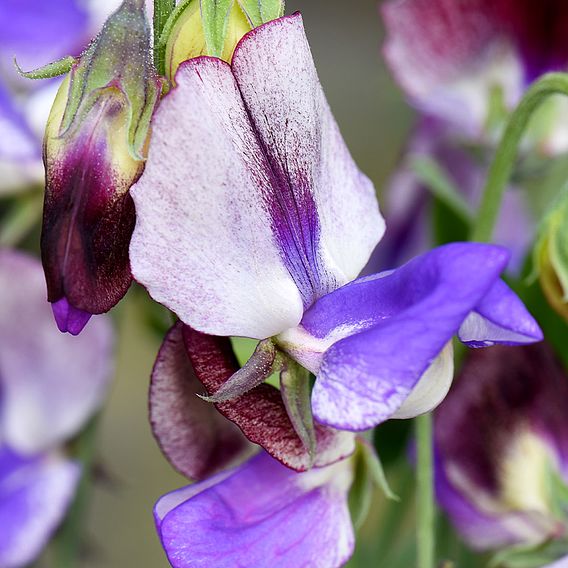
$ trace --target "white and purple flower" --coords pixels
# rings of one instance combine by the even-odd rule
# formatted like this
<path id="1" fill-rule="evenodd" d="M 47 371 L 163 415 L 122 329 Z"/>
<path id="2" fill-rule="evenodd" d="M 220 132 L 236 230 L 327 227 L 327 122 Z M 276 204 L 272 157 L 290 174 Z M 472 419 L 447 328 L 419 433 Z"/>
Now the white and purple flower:
<path id="1" fill-rule="evenodd" d="M 539 546 L 548 541 L 566 540 L 568 528 L 568 505 L 565 498 L 568 481 L 568 421 L 566 417 L 566 406 L 568 399 L 568 381 L 564 370 L 548 346 L 542 344 L 512 349 L 505 347 L 473 352 L 469 357 L 457 383 L 435 414 L 436 491 L 439 502 L 466 541 L 476 550 L 498 550 L 513 546 Z M 561 548 L 556 547 L 554 554 L 561 554 Z M 568 555 L 568 542 L 563 553 Z"/>
<path id="2" fill-rule="evenodd" d="M 407 417 L 428 411 L 441 401 L 451 382 L 452 360 L 447 345 L 456 332 L 466 344 L 477 346 L 499 343 L 526 343 L 541 340 L 541 330 L 515 295 L 498 278 L 509 260 L 506 250 L 492 245 L 455 243 L 434 250 L 395 270 L 355 280 L 385 230 L 371 182 L 359 171 L 348 153 L 320 87 L 299 13 L 267 23 L 246 35 L 235 50 L 231 66 L 217 58 L 201 57 L 182 63 L 176 77 L 177 86 L 164 98 L 153 120 L 153 131 L 145 173 L 132 189 L 138 215 L 130 251 L 133 273 L 155 299 L 176 312 L 183 322 L 206 334 L 246 336 L 260 340 L 273 337 L 273 343 L 318 376 L 311 398 L 315 420 L 338 429 L 365 430 L 392 416 Z"/>
<path id="3" fill-rule="evenodd" d="M 397 80 L 416 107 L 425 114 L 435 116 L 456 125 L 463 134 L 471 138 L 491 138 L 496 116 L 511 110 L 516 106 L 529 83 L 545 72 L 568 70 L 568 8 L 563 0 L 546 0 L 540 3 L 529 0 L 390 0 L 381 7 L 387 33 L 384 54 Z M 547 102 L 548 110 L 543 112 L 540 131 L 534 131 L 534 142 L 547 154 L 560 153 L 568 149 L 566 130 L 568 122 L 568 106 L 564 98 L 556 97 Z"/>
<path id="4" fill-rule="evenodd" d="M 3 528 L 0 538 L 0 567 L 9 568 L 25 566 L 35 559 L 61 522 L 72 499 L 81 471 L 79 464 L 65 455 L 62 445 L 76 434 L 103 402 L 112 373 L 112 330 L 107 319 L 101 318 L 90 327 L 81 338 L 76 339 L 60 334 L 53 326 L 51 310 L 45 300 L 45 285 L 41 264 L 28 255 L 7 250 L 0 250 L 0 290 L 2 294 L 0 309 L 0 523 Z"/>

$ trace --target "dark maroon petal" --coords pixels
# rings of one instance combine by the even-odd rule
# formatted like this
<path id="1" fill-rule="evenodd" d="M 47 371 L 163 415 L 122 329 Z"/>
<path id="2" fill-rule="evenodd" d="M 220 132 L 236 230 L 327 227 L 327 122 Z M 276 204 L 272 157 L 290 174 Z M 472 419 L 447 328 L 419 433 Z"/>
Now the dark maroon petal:
<path id="1" fill-rule="evenodd" d="M 182 326 L 179 322 L 171 328 L 164 340 L 153 369 L 149 396 L 150 418 L 153 432 L 164 454 L 173 466 L 189 478 L 200 480 L 230 465 L 240 458 L 245 456 L 250 447 L 240 431 L 217 411 L 213 405 L 204 401 L 196 395 L 203 394 L 203 387 L 196 377 L 186 352 L 182 336 Z"/>
<path id="2" fill-rule="evenodd" d="M 285 465 L 298 471 L 304 471 L 310 467 L 313 461 L 304 445 L 295 431 L 289 418 L 279 390 L 269 384 L 262 384 L 236 399 L 216 405 L 220 412 L 239 427 L 248 439 L 264 448 L 268 453 Z M 209 393 L 213 394 L 237 371 L 239 367 L 228 338 L 211 336 L 203 334 L 184 326 L 184 337 L 186 348 L 196 374 Z M 315 465 L 322 466 L 332 463 L 350 454 L 354 449 L 354 437 L 350 434 L 316 424 L 317 450 Z"/>
<path id="3" fill-rule="evenodd" d="M 65 297 L 71 305 L 80 310 L 95 314 L 106 312 L 116 304 L 127 291 L 132 279 L 129 263 L 128 248 L 135 221 L 134 203 L 127 191 L 134 179 L 123 178 L 112 166 L 111 150 L 107 145 L 103 132 L 93 132 L 87 127 L 84 135 L 80 135 L 54 158 L 45 156 L 47 179 L 41 242 L 42 257 L 48 288 L 48 300 L 55 303 Z M 110 101 L 102 96 L 98 108 L 90 111 L 96 114 L 100 109 L 100 116 L 93 119 L 105 120 L 105 107 Z"/>

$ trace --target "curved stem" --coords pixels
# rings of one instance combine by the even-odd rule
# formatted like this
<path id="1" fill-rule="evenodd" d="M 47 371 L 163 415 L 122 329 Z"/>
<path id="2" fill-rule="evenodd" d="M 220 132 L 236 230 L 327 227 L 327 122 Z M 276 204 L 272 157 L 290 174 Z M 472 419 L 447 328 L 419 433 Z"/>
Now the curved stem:
<path id="1" fill-rule="evenodd" d="M 530 119 L 535 110 L 551 95 L 560 94 L 568 96 L 568 74 L 560 73 L 551 73 L 545 75 L 530 86 L 516 109 L 512 112 L 488 173 L 477 218 L 472 231 L 470 241 L 490 242 L 501 205 L 503 196 L 514 166 L 520 142 Z"/>
<path id="2" fill-rule="evenodd" d="M 415 418 L 417 454 L 417 568 L 435 568 L 435 515 L 433 481 L 432 429 L 432 417 L 431 412 Z"/>

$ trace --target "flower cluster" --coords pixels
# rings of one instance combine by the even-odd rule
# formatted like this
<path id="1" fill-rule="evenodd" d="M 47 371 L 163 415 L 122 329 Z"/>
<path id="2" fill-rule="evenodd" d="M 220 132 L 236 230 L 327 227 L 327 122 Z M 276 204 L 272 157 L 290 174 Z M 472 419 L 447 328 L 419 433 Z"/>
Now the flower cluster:
<path id="1" fill-rule="evenodd" d="M 46 21 L 45 43 L 56 61 L 20 75 L 39 80 L 64 75 L 45 125 L 43 155 L 46 177 L 40 247 L 48 300 L 37 261 L 7 249 L 0 250 L 0 384 L 0 519 L 8 528 L 0 539 L 0 568 L 23 566 L 36 558 L 66 514 L 85 464 L 78 460 L 72 441 L 103 401 L 110 374 L 112 335 L 106 315 L 125 295 L 134 280 L 145 289 L 169 320 L 151 375 L 148 410 L 153 434 L 167 461 L 191 483 L 158 499 L 154 509 L 155 527 L 173 568 L 200 566 L 340 567 L 354 554 L 356 528 L 365 517 L 375 486 L 391 496 L 373 440 L 373 430 L 388 420 L 434 415 L 433 450 L 427 427 L 418 438 L 417 469 L 427 481 L 432 456 L 437 499 L 464 540 L 475 550 L 498 550 L 497 566 L 534 566 L 568 556 L 566 451 L 568 438 L 563 410 L 568 400 L 565 370 L 544 338 L 559 342 L 561 320 L 528 293 L 525 276 L 531 263 L 551 307 L 566 319 L 568 286 L 567 191 L 550 162 L 566 151 L 568 79 L 559 73 L 530 86 L 541 74 L 568 67 L 568 10 L 558 2 L 388 0 L 381 7 L 387 34 L 383 53 L 395 77 L 421 116 L 387 192 L 386 222 L 379 207 L 376 188 L 350 155 L 320 83 L 300 13 L 285 15 L 282 0 L 184 0 L 178 3 L 155 0 L 152 32 L 144 0 L 123 0 L 80 56 L 62 57 L 82 42 L 90 17 L 77 3 L 60 0 L 64 20 Z M 23 170 L 37 159 L 36 137 L 0 85 L 0 159 Z M 530 197 L 533 166 L 552 189 L 538 208 Z M 430 568 L 429 517 L 422 515 L 420 566 Z M 557 94 L 540 107 L 515 160 L 514 150 L 533 111 L 551 93 Z M 39 17 L 39 2 L 26 1 L 21 18 Z M 242 337 L 256 345 L 248 358 L 234 350 Z M 7 29 L 0 39 L 0 51 L 18 46 Z M 433 239 L 428 207 L 439 210 Z M 26 68 L 35 66 L 23 48 L 17 57 Z M 461 371 L 453 390 L 454 348 Z M 428 485 L 418 488 L 428 502 Z M 493 217 L 498 221 L 492 244 Z"/>

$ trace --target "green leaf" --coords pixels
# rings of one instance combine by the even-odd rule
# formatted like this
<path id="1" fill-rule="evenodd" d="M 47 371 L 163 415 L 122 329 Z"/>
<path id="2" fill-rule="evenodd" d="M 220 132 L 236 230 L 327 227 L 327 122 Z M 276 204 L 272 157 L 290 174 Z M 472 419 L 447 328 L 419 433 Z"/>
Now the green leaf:
<path id="1" fill-rule="evenodd" d="M 211 56 L 218 57 L 222 56 L 229 19 L 234 0 L 201 0 L 201 12 L 203 28 L 208 51 Z"/>
<path id="2" fill-rule="evenodd" d="M 31 71 L 23 71 L 14 57 L 14 64 L 18 72 L 22 77 L 33 80 L 53 78 L 68 73 L 71 69 L 76 60 L 73 56 L 67 56 Z"/>
<path id="3" fill-rule="evenodd" d="M 386 478 L 382 464 L 378 455 L 371 444 L 367 442 L 359 442 L 364 460 L 372 480 L 376 486 L 382 490 L 387 499 L 395 501 L 399 501 L 399 498 L 391 489 Z"/>
<path id="4" fill-rule="evenodd" d="M 308 371 L 291 359 L 287 358 L 282 369 L 280 376 L 280 387 L 282 398 L 292 425 L 310 456 L 313 462 L 316 454 L 316 436 L 313 418 L 311 408 L 311 391 L 310 376 Z"/>
<path id="5" fill-rule="evenodd" d="M 542 566 L 549 564 L 562 557 L 568 553 L 568 542 L 565 540 L 550 540 L 536 545 L 524 545 L 511 547 L 504 550 L 500 551 L 493 556 L 488 564 L 488 568 L 542 568 Z"/>

